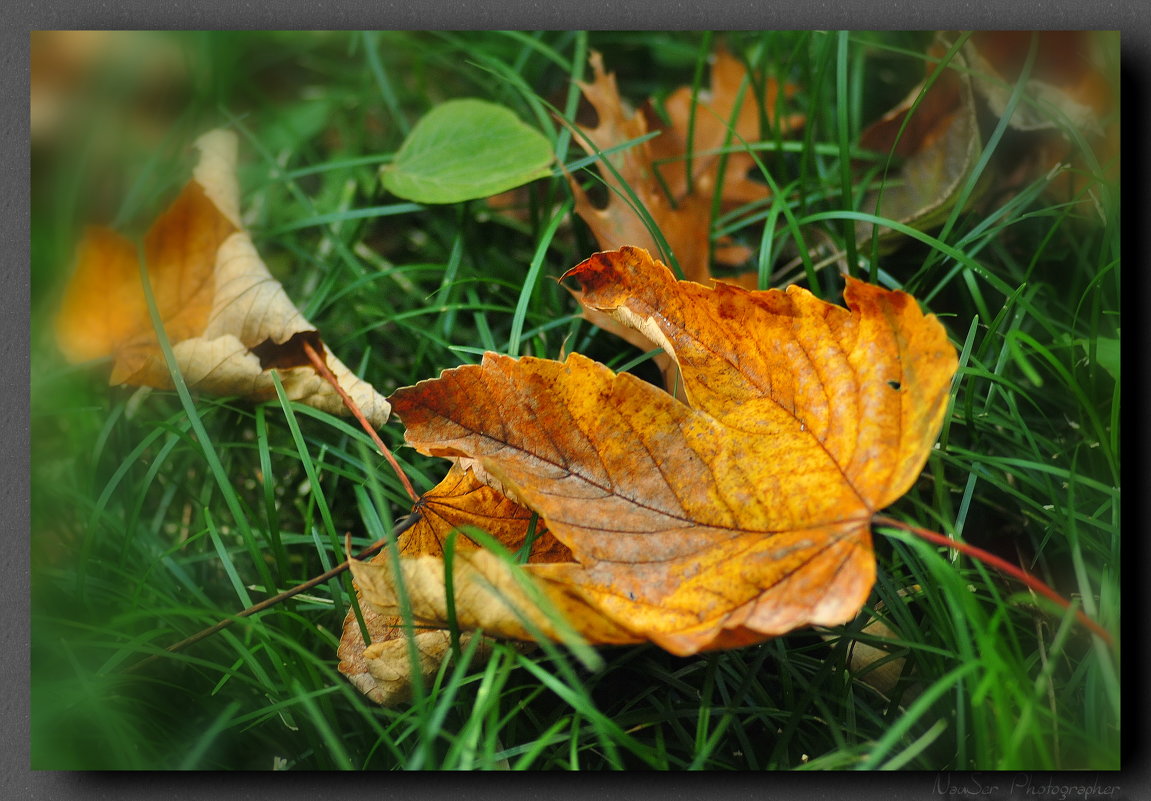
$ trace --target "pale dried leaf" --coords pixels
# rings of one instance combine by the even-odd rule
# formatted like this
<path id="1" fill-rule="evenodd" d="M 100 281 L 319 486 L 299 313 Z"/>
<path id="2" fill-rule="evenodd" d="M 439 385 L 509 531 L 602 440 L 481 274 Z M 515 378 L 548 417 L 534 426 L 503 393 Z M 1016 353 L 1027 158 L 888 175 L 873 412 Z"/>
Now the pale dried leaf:
<path id="1" fill-rule="evenodd" d="M 437 487 L 425 494 L 417 505 L 418 521 L 401 534 L 398 545 L 403 557 L 430 556 L 442 557 L 449 537 L 454 543 L 454 552 L 474 551 L 480 546 L 468 536 L 471 528 L 486 532 L 513 553 L 520 551 L 534 525 L 535 535 L 528 557 L 530 563 L 571 560 L 570 551 L 551 536 L 530 511 L 483 482 L 479 476 L 457 462 Z M 390 706 L 405 702 L 410 697 L 411 665 L 403 621 L 394 606 L 384 610 L 366 601 L 361 587 L 357 582 L 357 595 L 369 646 L 352 609 L 347 610 L 339 646 L 339 669 L 356 687 L 377 702 Z M 415 643 L 420 655 L 420 672 L 425 678 L 433 674 L 448 652 L 441 632 L 416 630 Z M 363 569 L 388 571 L 392 555 L 384 550 Z M 490 641 L 486 640 L 478 645 L 473 664 L 482 663 L 490 654 Z"/>
<path id="2" fill-rule="evenodd" d="M 200 158 L 191 181 L 174 204 L 158 218 L 144 240 L 147 271 L 158 310 L 178 366 L 190 388 L 258 400 L 276 397 L 273 376 L 252 349 L 286 346 L 297 336 L 316 329 L 297 309 L 263 263 L 248 233 L 241 226 L 239 189 L 235 174 L 238 142 L 234 133 L 216 130 L 196 140 Z M 136 245 L 114 232 L 94 228 L 81 246 L 78 268 L 69 285 L 56 324 L 59 344 L 69 360 L 82 361 L 113 355 L 111 383 L 171 388 L 171 378 L 151 321 L 140 280 Z M 291 364 L 276 364 L 289 398 L 339 416 L 348 413 L 338 392 L 321 377 L 302 355 Z M 332 374 L 373 426 L 381 427 L 389 417 L 390 405 L 371 385 L 358 378 L 316 338 L 315 343 Z"/>

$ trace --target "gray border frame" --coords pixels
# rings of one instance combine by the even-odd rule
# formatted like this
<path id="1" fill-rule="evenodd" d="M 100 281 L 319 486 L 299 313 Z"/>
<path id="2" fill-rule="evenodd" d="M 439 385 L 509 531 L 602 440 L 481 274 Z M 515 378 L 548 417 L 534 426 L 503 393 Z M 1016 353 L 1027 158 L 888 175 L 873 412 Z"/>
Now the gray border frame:
<path id="1" fill-rule="evenodd" d="M 0 572 L 8 596 L 0 627 L 0 672 L 12 680 L 0 699 L 3 728 L 0 756 L 0 796 L 7 798 L 300 798 L 349 793 L 378 793 L 392 799 L 412 797 L 523 798 L 587 797 L 689 799 L 778 797 L 831 798 L 943 798 L 937 774 L 914 773 L 857 778 L 839 774 L 725 775 L 721 781 L 690 775 L 587 774 L 570 778 L 541 773 L 522 776 L 398 775 L 344 778 L 333 775 L 50 773 L 29 770 L 29 508 L 30 410 L 28 141 L 29 31 L 39 29 L 126 28 L 300 28 L 607 29 L 1058 28 L 1115 29 L 1122 31 L 1125 154 L 1125 249 L 1146 254 L 1148 194 L 1145 156 L 1148 149 L 1144 106 L 1151 77 L 1151 43 L 1146 16 L 1136 3 L 1119 0 L 1028 0 L 1012 3 L 971 0 L 945 4 L 892 0 L 802 0 L 730 0 L 653 2 L 649 0 L 592 0 L 560 5 L 530 0 L 475 2 L 444 0 L 315 3 L 304 0 L 263 4 L 218 0 L 163 4 L 139 0 L 106 0 L 86 5 L 48 0 L 5 9 L 8 22 L 0 33 L 0 63 L 3 67 L 0 167 L 9 191 L 0 196 L 4 290 L 0 295 L 1 404 L 0 447 L 7 456 L 0 490 L 11 546 Z M 1129 517 L 1133 535 L 1124 546 L 1129 642 L 1123 658 L 1125 682 L 1124 770 L 1094 777 L 1094 783 L 1119 786 L 1112 799 L 1148 798 L 1151 783 L 1144 720 L 1151 711 L 1141 663 L 1148 581 L 1138 580 L 1147 565 L 1141 516 Z M 1130 315 L 1135 305 L 1151 300 L 1145 268 L 1132 265 L 1143 273 L 1128 280 L 1124 308 L 1140 360 L 1151 351 L 1149 328 Z M 1128 397 L 1124 422 L 1141 433 L 1123 466 L 1127 485 L 1148 490 L 1139 460 L 1151 444 Z M 1017 774 L 959 774 L 968 787 L 997 785 L 1002 789 L 984 797 L 1029 799 L 1026 794 L 1004 792 Z M 1093 774 L 1032 774 L 1032 784 L 1092 784 Z"/>

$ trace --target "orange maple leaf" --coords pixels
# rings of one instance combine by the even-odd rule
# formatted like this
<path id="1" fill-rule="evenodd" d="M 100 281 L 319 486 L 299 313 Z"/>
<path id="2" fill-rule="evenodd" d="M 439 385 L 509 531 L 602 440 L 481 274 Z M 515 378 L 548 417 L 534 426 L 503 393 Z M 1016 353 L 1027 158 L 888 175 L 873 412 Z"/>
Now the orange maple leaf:
<path id="1" fill-rule="evenodd" d="M 486 354 L 481 364 L 461 367 L 392 394 L 391 402 L 405 424 L 407 441 L 425 454 L 470 461 L 545 520 L 550 533 L 571 550 L 573 561 L 515 566 L 483 550 L 461 554 L 452 565 L 458 625 L 513 639 L 560 636 L 555 616 L 539 609 L 542 601 L 591 643 L 654 642 L 677 655 L 748 644 L 807 625 L 843 624 L 860 610 L 875 578 L 869 521 L 913 485 L 938 435 L 958 359 L 941 323 L 920 311 L 912 297 L 847 278 L 847 309 L 819 300 L 803 289 L 752 291 L 723 283 L 711 288 L 679 280 L 641 248 L 596 254 L 567 273 L 583 284 L 583 302 L 659 342 L 680 366 L 690 406 L 629 374 L 620 374 L 575 353 L 564 362 Z M 433 625 L 446 625 L 445 567 L 441 558 L 402 559 L 400 577 L 386 565 L 351 564 L 366 601 L 394 615 L 397 581 L 406 585 L 416 618 Z"/>
<path id="2" fill-rule="evenodd" d="M 302 351 L 304 340 L 318 350 L 337 381 L 376 427 L 384 425 L 390 410 L 383 396 L 357 377 L 324 346 L 314 328 L 297 309 L 263 263 L 239 219 L 239 188 L 235 178 L 237 142 L 233 133 L 219 130 L 203 135 L 196 144 L 201 156 L 192 178 L 172 205 L 156 219 L 142 241 L 145 264 L 159 316 L 181 372 L 189 388 L 259 400 L 276 397 L 270 369 L 278 370 L 288 397 L 338 415 L 348 413 L 338 392 L 316 372 Z M 80 244 L 77 262 L 55 321 L 58 344 L 68 361 L 81 362 L 109 356 L 114 359 L 109 383 L 171 388 L 171 377 L 148 310 L 135 243 L 114 231 L 92 227 Z"/>

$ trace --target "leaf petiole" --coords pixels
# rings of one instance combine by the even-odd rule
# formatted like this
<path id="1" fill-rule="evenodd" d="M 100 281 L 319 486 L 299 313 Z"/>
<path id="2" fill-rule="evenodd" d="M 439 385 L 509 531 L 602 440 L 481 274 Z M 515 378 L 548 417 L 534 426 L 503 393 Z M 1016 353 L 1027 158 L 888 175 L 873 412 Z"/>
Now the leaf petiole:
<path id="1" fill-rule="evenodd" d="M 321 355 L 317 353 L 309 342 L 305 341 L 301 344 L 313 367 L 335 390 L 339 394 L 345 405 L 360 423 L 363 428 L 372 439 L 382 455 L 386 458 L 413 502 L 417 502 L 419 497 L 409 479 L 391 452 L 382 441 L 378 434 L 352 399 L 341 386 Z"/>
<path id="2" fill-rule="evenodd" d="M 888 526 L 909 532 L 929 542 L 951 548 L 1006 573 L 1022 583 L 1030 589 L 1044 596 L 1064 609 L 1070 608 L 1071 604 L 1042 581 L 1028 572 L 981 548 L 952 539 L 936 532 L 921 528 L 884 516 L 878 516 L 872 519 L 875 524 Z M 1114 643 L 1110 633 L 1080 610 L 1076 609 L 1075 614 L 1078 621 L 1111 646 Z"/>

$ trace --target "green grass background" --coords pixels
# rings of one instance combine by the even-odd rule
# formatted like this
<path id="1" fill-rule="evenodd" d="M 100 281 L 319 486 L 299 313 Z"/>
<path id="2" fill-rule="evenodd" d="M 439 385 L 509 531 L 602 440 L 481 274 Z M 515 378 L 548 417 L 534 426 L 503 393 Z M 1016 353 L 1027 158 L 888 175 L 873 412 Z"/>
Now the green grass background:
<path id="1" fill-rule="evenodd" d="M 572 298 L 552 279 L 598 249 L 583 223 L 568 213 L 570 193 L 562 174 L 533 184 L 516 219 L 480 201 L 419 208 L 384 193 L 377 177 L 417 118 L 443 100 L 475 96 L 504 104 L 552 138 L 563 164 L 582 157 L 550 109 L 571 115 L 589 50 L 598 50 L 635 104 L 707 77 L 703 61 L 716 41 L 797 88 L 790 105 L 808 119 L 802 133 L 759 154 L 780 192 L 775 206 L 718 227 L 753 247 L 768 270 L 798 260 L 814 242 L 842 251 L 865 186 L 882 173 L 846 169 L 861 130 L 919 83 L 928 36 L 919 33 L 241 32 L 142 35 L 91 76 L 92 87 L 70 106 L 57 140 L 32 147 L 32 765 L 39 769 L 368 769 L 423 768 L 608 769 L 1035 769 L 1119 767 L 1119 652 L 1091 639 L 1070 617 L 992 571 L 894 531 L 876 536 L 879 580 L 859 620 L 826 632 L 802 631 L 739 651 L 675 658 L 653 647 L 606 649 L 594 671 L 557 646 L 526 655 L 501 645 L 483 665 L 462 655 L 409 707 L 383 710 L 366 701 L 336 672 L 335 647 L 351 586 L 339 578 L 136 672 L 125 670 L 141 658 L 342 560 L 344 532 L 365 545 L 408 509 L 405 494 L 362 432 L 349 423 L 295 404 L 194 396 L 191 417 L 176 393 L 109 388 L 101 366 L 68 366 L 55 349 L 50 323 L 83 225 L 97 220 L 139 234 L 188 177 L 190 141 L 209 128 L 228 125 L 241 134 L 245 219 L 266 262 L 341 359 L 385 393 L 493 351 L 556 357 L 565 347 L 655 378 L 633 349 L 579 320 Z M 887 255 L 862 247 L 856 269 L 908 290 L 945 321 L 962 363 L 941 440 L 918 484 L 888 514 L 981 545 L 1033 571 L 1117 635 L 1119 628 L 1119 187 L 1103 185 L 1094 204 L 1051 201 L 1039 176 L 1023 191 L 981 212 L 953 212 L 943 226 Z M 896 690 L 884 696 L 847 664 L 855 643 L 879 644 L 905 663 Z M 447 465 L 402 447 L 402 427 L 392 422 L 382 432 L 421 491 L 437 484 Z M 839 260 L 817 271 L 812 260 L 792 276 L 834 301 Z M 875 614 L 900 633 L 890 642 L 861 629 Z M 156 50 L 173 63 L 173 78 L 157 85 Z"/>

